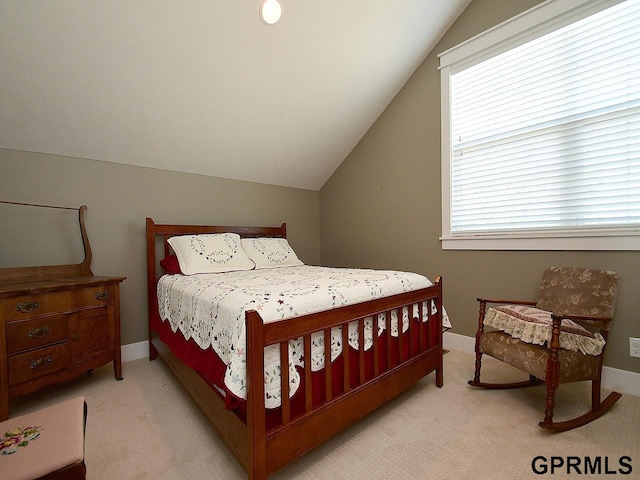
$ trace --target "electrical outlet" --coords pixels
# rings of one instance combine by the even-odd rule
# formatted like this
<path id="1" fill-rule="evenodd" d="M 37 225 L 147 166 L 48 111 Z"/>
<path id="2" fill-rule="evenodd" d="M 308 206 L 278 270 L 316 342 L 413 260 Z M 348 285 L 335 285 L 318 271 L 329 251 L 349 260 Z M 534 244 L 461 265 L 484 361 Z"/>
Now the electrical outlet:
<path id="1" fill-rule="evenodd" d="M 630 356 L 632 357 L 636 357 L 640 358 L 640 338 L 638 338 L 630 337 Z"/>

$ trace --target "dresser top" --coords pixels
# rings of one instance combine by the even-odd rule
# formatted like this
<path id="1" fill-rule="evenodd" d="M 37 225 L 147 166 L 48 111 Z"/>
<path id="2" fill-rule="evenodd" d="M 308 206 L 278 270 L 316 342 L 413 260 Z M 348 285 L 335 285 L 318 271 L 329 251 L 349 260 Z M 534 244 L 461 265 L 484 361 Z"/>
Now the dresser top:
<path id="1" fill-rule="evenodd" d="M 0 283 L 0 298 L 19 295 L 39 293 L 85 287 L 89 286 L 122 282 L 127 277 L 95 276 L 79 276 L 77 277 L 67 277 L 28 282 L 6 283 Z"/>

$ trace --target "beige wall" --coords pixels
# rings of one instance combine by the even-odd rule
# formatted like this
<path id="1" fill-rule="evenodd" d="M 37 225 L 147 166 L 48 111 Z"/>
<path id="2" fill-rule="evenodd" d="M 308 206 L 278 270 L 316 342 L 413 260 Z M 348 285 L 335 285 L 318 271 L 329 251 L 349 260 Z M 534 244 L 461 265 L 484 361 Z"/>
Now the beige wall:
<path id="1" fill-rule="evenodd" d="M 145 218 L 149 216 L 159 223 L 182 223 L 236 225 L 278 225 L 287 221 L 287 233 L 292 246 L 305 263 L 320 264 L 319 192 L 280 187 L 101 162 L 49 155 L 0 149 L 0 200 L 75 207 L 86 204 L 88 208 L 85 219 L 93 254 L 92 272 L 97 275 L 127 276 L 121 288 L 122 344 L 128 344 L 146 340 L 147 334 L 145 231 Z M 30 242 L 20 246 L 30 251 Z"/>
<path id="2" fill-rule="evenodd" d="M 453 332 L 468 336 L 474 336 L 477 319 L 477 296 L 498 296 L 515 299 L 534 299 L 542 268 L 549 265 L 578 265 L 618 271 L 623 279 L 615 323 L 605 362 L 610 367 L 640 372 L 640 359 L 629 357 L 628 336 L 640 337 L 640 252 L 532 252 L 443 251 L 438 238 L 441 232 L 440 139 L 440 83 L 437 54 L 538 3 L 534 0 L 507 2 L 500 0 L 473 0 L 366 135 L 320 191 L 322 262 L 326 265 L 405 269 L 420 272 L 430 277 L 443 276 L 446 305 L 454 326 Z"/>

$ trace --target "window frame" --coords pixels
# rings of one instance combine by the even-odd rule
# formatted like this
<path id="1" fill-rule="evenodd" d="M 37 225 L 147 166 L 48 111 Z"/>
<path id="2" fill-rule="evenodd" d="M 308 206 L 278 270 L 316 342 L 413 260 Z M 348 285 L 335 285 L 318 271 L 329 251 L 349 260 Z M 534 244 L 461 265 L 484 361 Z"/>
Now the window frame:
<path id="1" fill-rule="evenodd" d="M 451 166 L 452 162 L 450 80 L 453 74 L 520 45 L 622 2 L 623 0 L 548 0 L 438 55 L 440 59 L 441 87 L 441 152 L 442 182 L 442 249 L 465 250 L 640 250 L 640 227 L 597 228 L 579 228 L 560 230 L 545 230 L 473 234 L 452 234 L 451 229 Z"/>

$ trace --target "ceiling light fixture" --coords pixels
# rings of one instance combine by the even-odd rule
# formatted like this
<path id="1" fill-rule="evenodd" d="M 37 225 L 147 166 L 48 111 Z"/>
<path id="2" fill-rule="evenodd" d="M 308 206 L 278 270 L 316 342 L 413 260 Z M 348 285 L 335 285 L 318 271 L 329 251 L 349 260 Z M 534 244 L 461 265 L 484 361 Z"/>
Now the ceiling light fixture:
<path id="1" fill-rule="evenodd" d="M 260 16 L 263 22 L 269 25 L 272 25 L 278 22 L 281 16 L 282 12 L 282 7 L 278 1 L 279 0 L 263 0 L 260 7 Z"/>

